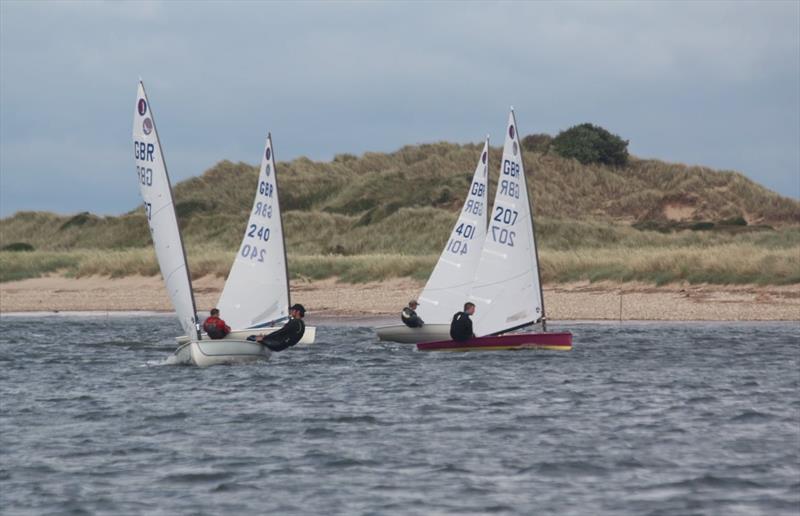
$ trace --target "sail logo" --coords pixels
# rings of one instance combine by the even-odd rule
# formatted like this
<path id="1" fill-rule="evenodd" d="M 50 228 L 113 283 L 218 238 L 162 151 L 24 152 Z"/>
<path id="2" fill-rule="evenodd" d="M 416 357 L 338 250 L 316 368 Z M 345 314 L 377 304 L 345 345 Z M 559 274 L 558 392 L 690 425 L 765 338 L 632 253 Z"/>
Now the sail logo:
<path id="1" fill-rule="evenodd" d="M 484 165 L 487 163 L 487 152 L 484 152 L 482 155 L 481 160 Z"/>
<path id="2" fill-rule="evenodd" d="M 518 153 L 518 145 L 516 141 L 514 141 L 512 145 L 512 152 L 515 157 Z"/>
<path id="3" fill-rule="evenodd" d="M 138 105 L 138 110 L 139 114 L 143 116 L 146 113 L 147 109 L 147 105 L 146 100 L 142 98 L 142 99 L 139 100 Z"/>
<path id="4" fill-rule="evenodd" d="M 515 129 L 513 125 L 510 125 L 509 128 L 509 137 L 513 139 L 515 136 Z"/>
<path id="5" fill-rule="evenodd" d="M 150 135 L 153 129 L 153 125 L 152 121 L 149 117 L 144 119 L 143 124 L 143 131 L 145 135 Z"/>
<path id="6" fill-rule="evenodd" d="M 271 150 L 268 146 L 265 153 L 265 156 L 268 161 L 269 160 L 271 159 Z"/>

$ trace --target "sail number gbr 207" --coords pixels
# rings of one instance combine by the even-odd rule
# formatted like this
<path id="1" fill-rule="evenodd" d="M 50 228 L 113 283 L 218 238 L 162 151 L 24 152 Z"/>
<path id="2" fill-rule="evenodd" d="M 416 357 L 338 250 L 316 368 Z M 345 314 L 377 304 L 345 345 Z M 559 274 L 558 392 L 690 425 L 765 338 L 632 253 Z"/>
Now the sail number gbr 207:
<path id="1" fill-rule="evenodd" d="M 506 246 L 513 247 L 515 242 L 516 232 L 510 229 L 515 225 L 519 215 L 517 210 L 496 204 L 492 213 L 489 237 L 494 241 Z M 502 168 L 502 177 L 498 184 L 499 189 L 498 196 L 503 196 L 512 199 L 519 199 L 521 186 L 519 181 L 520 175 L 520 164 L 509 160 L 504 160 Z"/>

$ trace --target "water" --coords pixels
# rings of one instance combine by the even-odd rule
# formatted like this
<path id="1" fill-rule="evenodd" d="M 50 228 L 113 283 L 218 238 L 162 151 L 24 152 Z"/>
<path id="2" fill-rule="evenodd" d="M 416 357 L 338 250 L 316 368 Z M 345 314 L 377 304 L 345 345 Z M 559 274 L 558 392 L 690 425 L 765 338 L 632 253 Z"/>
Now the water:
<path id="1" fill-rule="evenodd" d="M 274 355 L 271 363 L 204 369 L 161 365 L 172 350 L 178 326 L 171 317 L 3 317 L 0 341 L 0 511 L 9 514 L 179 514 L 634 514 L 797 514 L 800 509 L 800 332 L 795 324 L 572 324 L 576 346 L 572 352 L 503 352 L 476 354 L 425 354 L 408 346 L 379 344 L 368 327 L 320 327 L 317 346 Z"/>

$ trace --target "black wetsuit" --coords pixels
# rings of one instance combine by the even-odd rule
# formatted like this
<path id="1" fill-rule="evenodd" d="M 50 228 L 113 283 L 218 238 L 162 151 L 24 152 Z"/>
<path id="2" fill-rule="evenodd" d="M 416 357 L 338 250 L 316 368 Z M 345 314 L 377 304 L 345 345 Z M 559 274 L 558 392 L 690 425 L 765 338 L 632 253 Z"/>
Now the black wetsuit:
<path id="1" fill-rule="evenodd" d="M 416 328 L 424 326 L 424 321 L 420 318 L 414 310 L 409 307 L 405 307 L 402 311 L 401 315 L 401 319 L 405 325 L 411 328 Z"/>
<path id="2" fill-rule="evenodd" d="M 265 336 L 260 342 L 272 351 L 279 352 L 293 346 L 299 342 L 303 336 L 305 329 L 305 325 L 303 319 L 296 319 L 292 318 L 280 329 Z"/>
<path id="3" fill-rule="evenodd" d="M 474 336 L 472 322 L 469 316 L 466 312 L 459 312 L 454 315 L 450 328 L 450 336 L 455 341 L 464 341 L 468 340 Z"/>

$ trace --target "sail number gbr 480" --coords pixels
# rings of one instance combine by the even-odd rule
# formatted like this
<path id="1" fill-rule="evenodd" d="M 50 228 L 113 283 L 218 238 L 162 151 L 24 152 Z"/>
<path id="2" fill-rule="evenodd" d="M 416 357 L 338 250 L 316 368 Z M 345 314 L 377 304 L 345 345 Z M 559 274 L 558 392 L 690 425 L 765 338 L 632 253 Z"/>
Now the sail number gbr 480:
<path id="1" fill-rule="evenodd" d="M 134 141 L 135 160 L 145 162 L 154 162 L 155 144 L 149 143 Z M 153 184 L 153 172 L 152 167 L 144 165 L 141 166 L 137 164 L 136 167 L 138 179 L 141 187 L 151 187 Z M 145 199 L 144 204 L 145 212 L 148 220 L 151 220 L 152 210 L 152 204 Z"/>

